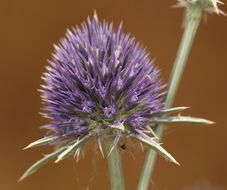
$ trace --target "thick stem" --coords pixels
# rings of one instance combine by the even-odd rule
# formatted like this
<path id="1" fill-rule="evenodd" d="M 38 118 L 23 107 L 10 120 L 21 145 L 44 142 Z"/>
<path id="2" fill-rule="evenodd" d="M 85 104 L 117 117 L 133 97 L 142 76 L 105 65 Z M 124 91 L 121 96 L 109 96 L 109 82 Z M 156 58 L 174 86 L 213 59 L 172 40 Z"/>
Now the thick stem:
<path id="1" fill-rule="evenodd" d="M 165 108 L 169 108 L 172 106 L 178 87 L 184 70 L 189 53 L 197 30 L 201 19 L 202 9 L 199 7 L 191 7 L 187 9 L 185 27 L 183 35 L 174 64 L 170 77 L 168 85 L 168 90 L 167 92 Z M 150 179 L 154 168 L 157 155 L 157 152 L 156 152 L 151 149 L 149 149 L 146 156 L 143 168 L 138 186 L 137 190 L 147 190 L 149 185 Z M 160 141 L 163 135 L 165 125 L 163 124 L 159 124 L 156 129 L 155 132 L 158 137 L 159 137 L 159 141 Z"/>
<path id="2" fill-rule="evenodd" d="M 110 154 L 111 155 L 108 155 L 113 145 L 112 146 L 113 141 L 112 141 L 105 139 L 104 143 L 105 143 L 106 152 L 108 156 L 107 156 L 109 172 L 110 177 L 111 185 L 112 190 L 123 190 L 125 189 L 124 184 L 123 170 L 122 169 L 121 156 L 117 144 L 115 147 Z"/>

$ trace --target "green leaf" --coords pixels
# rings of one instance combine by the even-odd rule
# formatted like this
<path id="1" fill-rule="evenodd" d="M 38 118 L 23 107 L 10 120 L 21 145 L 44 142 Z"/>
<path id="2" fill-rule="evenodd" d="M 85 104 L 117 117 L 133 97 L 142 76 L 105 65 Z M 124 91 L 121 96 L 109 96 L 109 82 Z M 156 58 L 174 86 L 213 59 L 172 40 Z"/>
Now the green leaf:
<path id="1" fill-rule="evenodd" d="M 141 142 L 147 145 L 152 149 L 157 152 L 162 156 L 169 161 L 173 162 L 178 165 L 180 164 L 165 150 L 165 149 L 160 146 L 160 144 L 155 141 L 150 137 L 144 134 L 142 135 L 132 136 L 134 137 L 140 141 Z"/>
<path id="2" fill-rule="evenodd" d="M 150 123 L 155 123 L 172 124 L 176 123 L 189 124 L 214 124 L 214 122 L 210 121 L 205 119 L 192 117 L 184 116 L 177 116 L 173 117 L 161 117 L 153 118 L 147 122 Z"/>
<path id="3" fill-rule="evenodd" d="M 60 137 L 57 136 L 49 136 L 42 138 L 31 143 L 27 146 L 23 149 L 25 149 L 32 148 L 30 147 L 40 146 L 54 141 Z"/>
<path id="4" fill-rule="evenodd" d="M 33 173 L 37 170 L 42 166 L 52 160 L 56 157 L 66 149 L 66 147 L 63 147 L 59 149 L 52 153 L 46 155 L 40 160 L 35 163 L 28 169 L 27 170 L 22 176 L 19 180 L 20 181 L 21 181 Z"/>
<path id="5" fill-rule="evenodd" d="M 55 162 L 56 163 L 57 163 L 62 160 L 68 156 L 79 147 L 85 142 L 93 135 L 93 131 L 87 134 L 87 135 L 80 139 L 75 143 L 67 148 L 65 151 L 60 154 Z"/>

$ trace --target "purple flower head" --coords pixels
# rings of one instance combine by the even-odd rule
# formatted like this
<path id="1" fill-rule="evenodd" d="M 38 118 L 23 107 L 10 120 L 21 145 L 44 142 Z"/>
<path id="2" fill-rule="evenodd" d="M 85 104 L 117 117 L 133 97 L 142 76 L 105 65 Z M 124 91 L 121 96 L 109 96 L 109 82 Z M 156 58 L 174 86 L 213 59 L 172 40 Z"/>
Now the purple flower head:
<path id="1" fill-rule="evenodd" d="M 121 132 L 128 135 L 136 136 L 147 130 L 147 122 L 153 114 L 156 114 L 162 111 L 163 103 L 162 98 L 164 94 L 159 92 L 164 88 L 158 76 L 160 71 L 155 68 L 144 48 L 135 42 L 134 38 L 130 38 L 130 35 L 122 33 L 122 24 L 115 33 L 112 24 L 100 23 L 95 13 L 93 21 L 88 18 L 88 24 L 83 23 L 81 28 L 77 27 L 71 31 L 67 31 L 66 38 L 62 39 L 60 44 L 56 46 L 52 61 L 49 61 L 50 65 L 46 67 L 47 71 L 44 75 L 43 80 L 47 83 L 43 86 L 42 95 L 42 99 L 45 105 L 44 111 L 48 111 L 42 115 L 52 120 L 50 124 L 45 127 L 54 132 L 56 136 L 61 137 L 57 140 L 64 141 L 69 139 L 74 140 L 80 139 L 87 135 L 94 136 L 101 135 L 111 131 L 114 136 L 117 133 L 116 128 L 119 124 L 124 126 Z"/>
<path id="2" fill-rule="evenodd" d="M 49 124 L 43 127 L 48 130 L 49 135 L 30 144 L 26 148 L 42 145 L 58 145 L 54 153 L 49 154 L 29 168 L 21 179 L 29 175 L 42 165 L 58 156 L 57 162 L 63 159 L 74 152 L 78 156 L 80 151 L 80 147 L 91 137 L 96 137 L 100 150 L 103 156 L 102 145 L 102 141 L 108 138 L 112 139 L 113 145 L 112 149 L 117 146 L 120 139 L 126 136 L 130 136 L 149 146 L 167 159 L 176 163 L 176 160 L 158 143 L 156 135 L 153 130 L 157 123 L 180 123 L 185 122 L 204 123 L 209 121 L 182 117 L 170 117 L 166 114 L 182 111 L 185 107 L 166 109 L 163 108 L 164 104 L 163 97 L 165 95 L 164 86 L 159 78 L 159 71 L 154 65 L 145 49 L 127 34 L 122 33 L 122 24 L 115 33 L 112 24 L 108 25 L 106 22 L 100 23 L 95 13 L 92 21 L 88 18 L 87 24 L 83 23 L 81 28 L 77 27 L 67 31 L 66 37 L 61 40 L 59 44 L 54 46 L 55 50 L 53 57 L 46 68 L 47 72 L 42 77 L 46 84 L 41 86 L 42 99 L 45 106 L 43 116 L 51 120 Z"/>
<path id="3" fill-rule="evenodd" d="M 58 136 L 71 136 L 76 137 L 85 135 L 92 129 L 98 131 L 102 125 L 107 125 L 107 130 L 114 124 L 120 122 L 126 124 L 127 128 L 126 132 L 136 134 L 136 130 L 143 130 L 149 115 L 160 112 L 163 105 L 161 99 L 163 95 L 159 93 L 164 87 L 158 78 L 159 71 L 154 66 L 152 61 L 150 61 L 149 56 L 142 47 L 135 43 L 134 39 L 122 33 L 122 25 L 119 27 L 117 32 L 113 32 L 113 26 L 106 23 L 100 24 L 96 15 L 92 21 L 88 20 L 88 24 L 82 24 L 82 29 L 78 28 L 74 28 L 72 32 L 68 30 L 65 38 L 61 40 L 61 44 L 55 47 L 55 52 L 53 55 L 53 60 L 49 62 L 51 66 L 47 66 L 47 73 L 45 73 L 43 78 L 46 83 L 43 87 L 42 94 L 42 99 L 46 106 L 44 116 L 52 120 L 52 123 L 47 126 L 48 129 L 53 130 Z M 81 135 L 81 128 L 85 128 L 84 133 Z M 67 130 L 69 126 L 71 130 Z"/>

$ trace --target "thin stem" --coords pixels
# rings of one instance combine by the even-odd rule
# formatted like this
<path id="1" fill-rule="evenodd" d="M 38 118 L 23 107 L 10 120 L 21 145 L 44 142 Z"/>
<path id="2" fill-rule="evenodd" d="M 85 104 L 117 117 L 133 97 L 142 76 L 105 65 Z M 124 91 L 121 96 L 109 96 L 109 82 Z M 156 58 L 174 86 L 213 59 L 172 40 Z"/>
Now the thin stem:
<path id="1" fill-rule="evenodd" d="M 125 189 L 124 184 L 123 170 L 122 169 L 121 156 L 117 144 L 109 155 L 107 156 L 109 172 L 110 177 L 111 185 L 112 190 L 123 190 Z M 113 145 L 113 141 L 111 141 L 107 139 L 104 140 L 106 141 L 104 141 L 107 154 L 109 154 L 109 152 L 111 149 Z"/>
<path id="2" fill-rule="evenodd" d="M 174 64 L 170 77 L 168 85 L 168 90 L 167 92 L 165 108 L 169 108 L 172 106 L 178 87 L 184 70 L 189 53 L 197 30 L 201 19 L 202 9 L 199 7 L 191 7 L 187 9 L 186 16 L 186 20 L 185 27 L 183 35 Z M 157 152 L 156 152 L 151 149 L 149 149 L 146 156 L 143 168 L 138 186 L 137 190 L 147 190 L 149 185 L 150 179 L 154 168 L 157 155 Z M 165 125 L 163 124 L 159 124 L 156 129 L 155 132 L 158 137 L 159 137 L 159 141 L 160 141 L 163 135 Z"/>

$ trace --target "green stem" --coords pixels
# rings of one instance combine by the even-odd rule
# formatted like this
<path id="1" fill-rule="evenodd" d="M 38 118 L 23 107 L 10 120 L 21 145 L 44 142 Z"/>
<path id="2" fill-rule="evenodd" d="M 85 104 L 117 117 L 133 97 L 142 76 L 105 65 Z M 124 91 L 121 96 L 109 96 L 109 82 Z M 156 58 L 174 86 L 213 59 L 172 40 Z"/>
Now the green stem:
<path id="1" fill-rule="evenodd" d="M 202 11 L 201 7 L 197 6 L 193 6 L 195 7 L 188 7 L 186 13 L 186 18 L 185 27 L 183 35 L 174 64 L 170 77 L 168 85 L 168 90 L 167 92 L 165 108 L 169 108 L 172 106 L 178 87 L 184 70 L 189 53 L 191 49 L 192 44 L 201 19 Z M 151 149 L 149 149 L 146 156 L 143 168 L 138 186 L 137 190 L 147 190 L 149 185 L 150 179 L 154 168 L 157 155 L 157 152 L 156 152 Z M 158 137 L 159 137 L 159 141 L 160 141 L 163 135 L 165 125 L 163 124 L 159 124 L 156 129 L 155 132 Z"/>
<path id="2" fill-rule="evenodd" d="M 114 142 L 107 139 L 106 138 L 104 142 L 105 144 L 106 152 L 108 156 L 107 156 L 109 172 L 110 177 L 111 185 L 112 190 L 123 190 L 125 189 L 124 184 L 124 180 L 122 167 L 121 160 L 121 156 L 117 144 L 115 147 L 110 154 L 111 155 L 108 155 L 113 145 L 111 144 Z"/>

